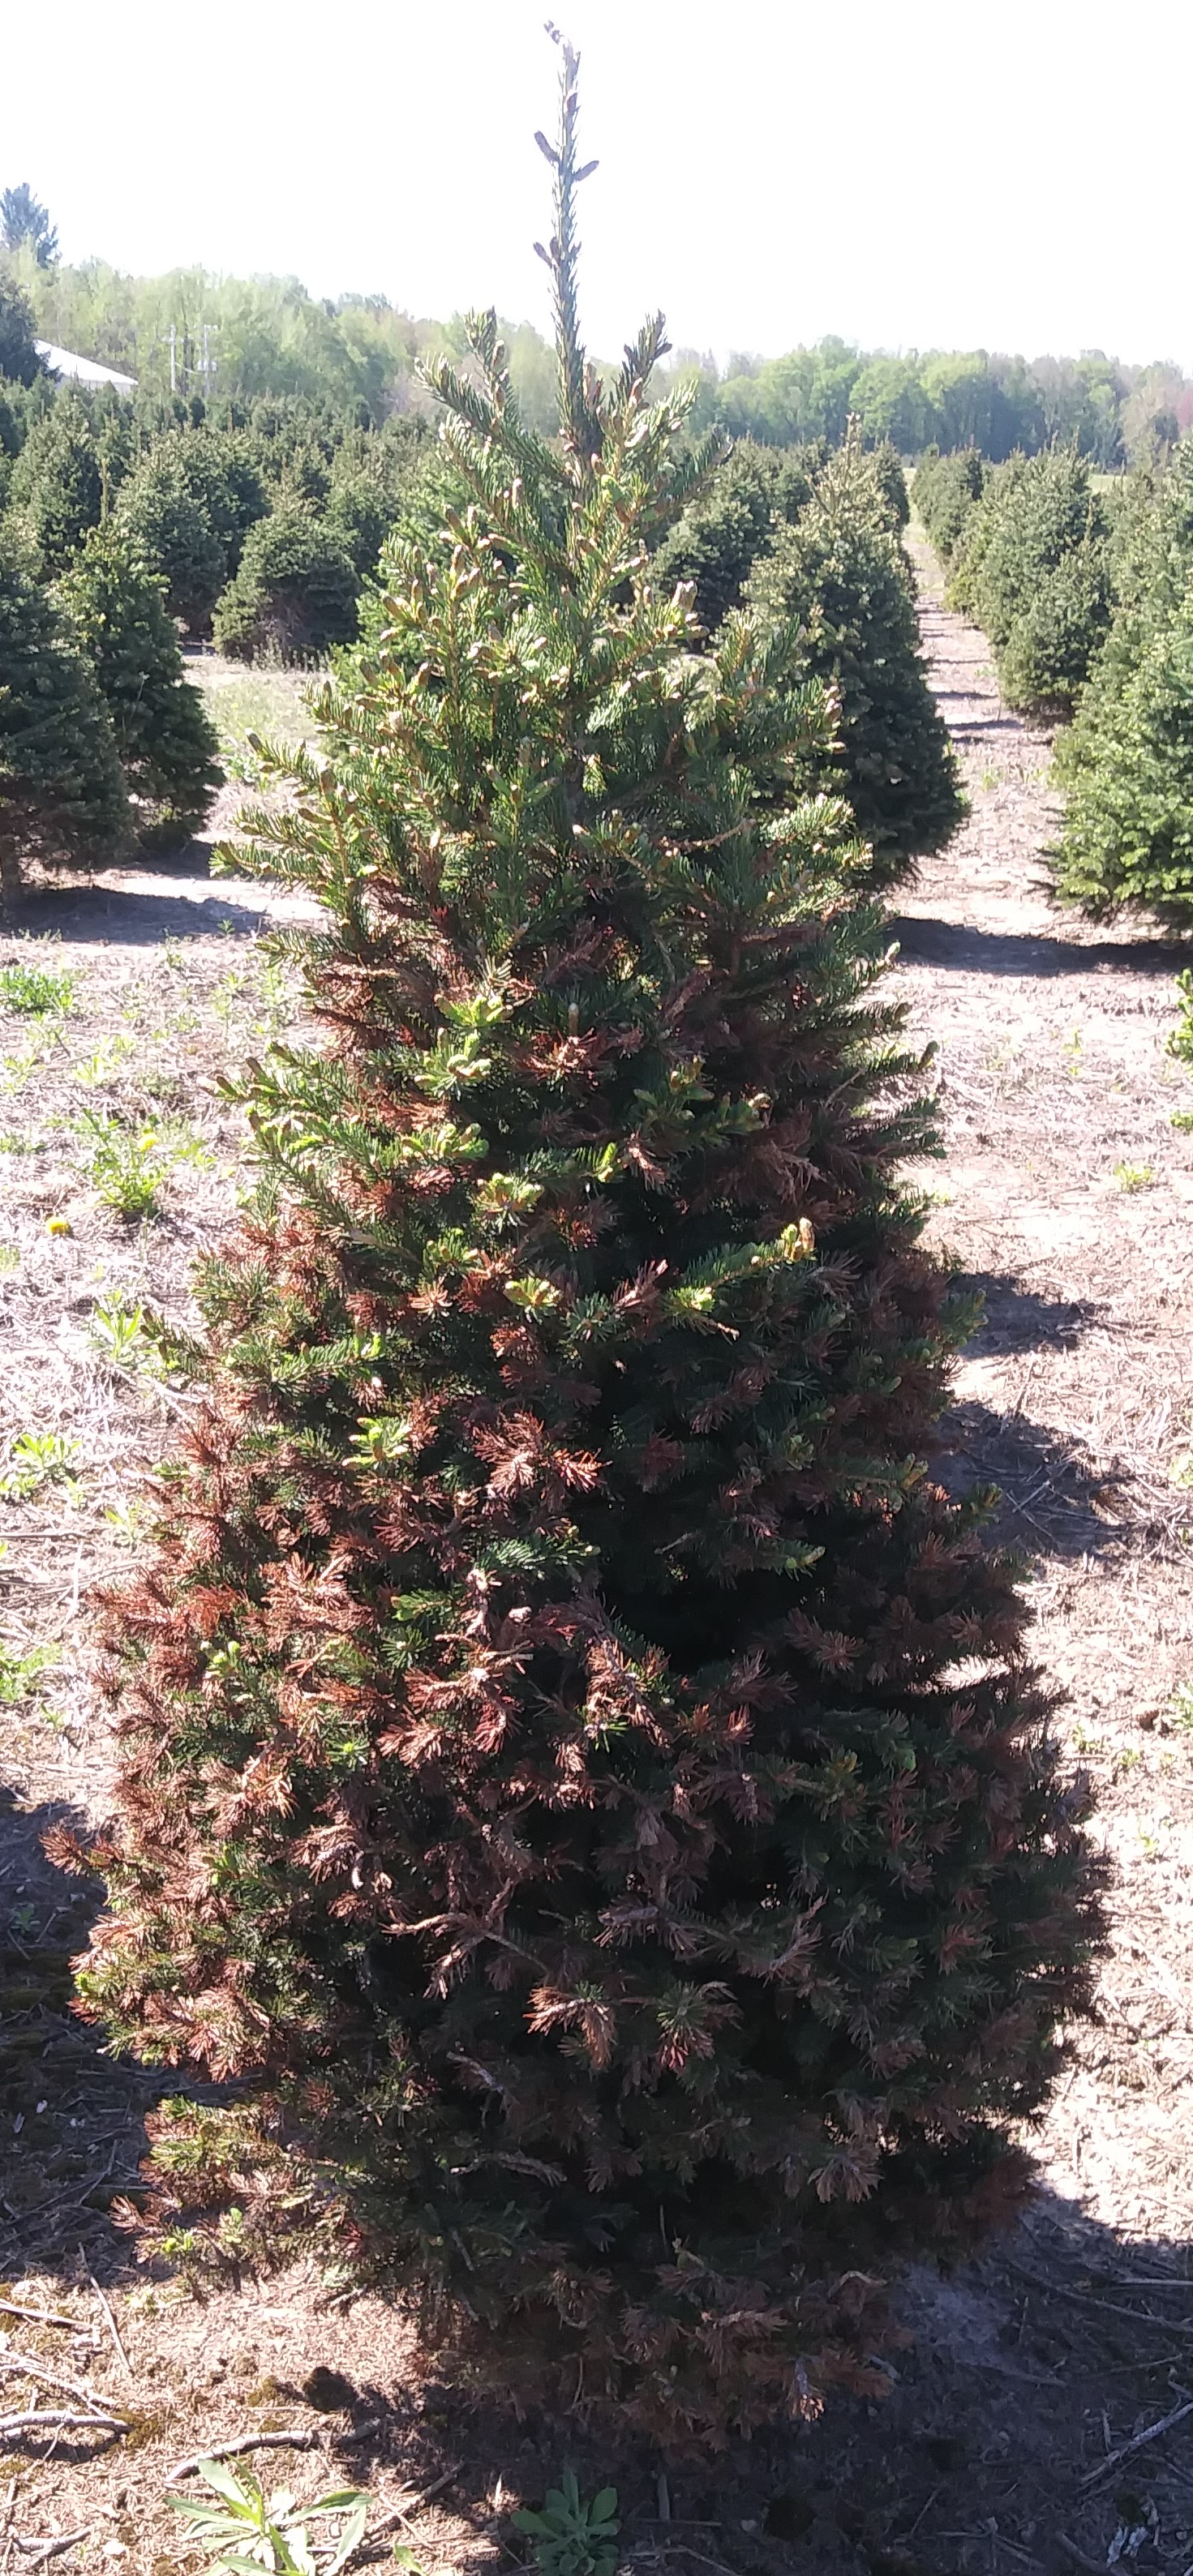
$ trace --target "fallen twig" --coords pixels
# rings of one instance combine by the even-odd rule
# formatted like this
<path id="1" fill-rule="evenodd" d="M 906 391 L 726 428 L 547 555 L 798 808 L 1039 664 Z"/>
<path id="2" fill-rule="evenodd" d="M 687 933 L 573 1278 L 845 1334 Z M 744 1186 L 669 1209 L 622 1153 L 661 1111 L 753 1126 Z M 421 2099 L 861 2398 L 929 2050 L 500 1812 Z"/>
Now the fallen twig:
<path id="1" fill-rule="evenodd" d="M 41 2543 L 16 2536 L 16 2546 L 28 2554 L 30 2567 L 35 2568 L 77 2546 L 90 2537 L 94 2526 L 84 2526 L 72 2533 L 53 2537 Z"/>
<path id="2" fill-rule="evenodd" d="M 80 2246 L 80 2257 L 96 2298 L 104 2317 L 117 2355 L 129 2382 L 133 2383 L 133 2374 L 119 2334 L 114 2316 L 109 2303 L 88 2265 L 84 2249 Z M 109 2158 L 109 2167 L 99 2179 L 105 2179 L 114 2156 Z M 88 2191 L 94 2188 L 94 2184 L 88 2184 Z"/>
<path id="3" fill-rule="evenodd" d="M 29 2430 L 57 2431 L 81 2428 L 110 2431 L 120 2436 L 129 2431 L 128 2421 L 99 2411 L 83 2412 L 73 2410 L 41 2410 L 33 2409 L 0 2418 L 0 2439 L 7 2439 Z"/>
<path id="4" fill-rule="evenodd" d="M 314 2429 L 297 2428 L 288 2432 L 258 2432 L 233 2438 L 218 2444 L 207 2445 L 203 2450 L 179 2463 L 168 2475 L 167 2484 L 172 2484 L 182 2479 L 199 2473 L 205 2461 L 232 2458 L 259 2448 L 281 2448 L 310 2449 L 317 2446 L 320 2434 Z"/>
<path id="5" fill-rule="evenodd" d="M 1112 2453 L 1082 2479 L 1080 2491 L 1084 2491 L 1121 2465 L 1127 2459 L 1171 2429 L 1179 2422 L 1193 2413 L 1193 2398 L 1186 2401 Z"/>
<path id="6" fill-rule="evenodd" d="M 425 2488 L 394 2502 L 375 2529 L 384 2530 L 391 2522 L 410 2520 L 429 2502 L 449 2486 L 459 2473 L 458 2465 L 448 2470 Z"/>

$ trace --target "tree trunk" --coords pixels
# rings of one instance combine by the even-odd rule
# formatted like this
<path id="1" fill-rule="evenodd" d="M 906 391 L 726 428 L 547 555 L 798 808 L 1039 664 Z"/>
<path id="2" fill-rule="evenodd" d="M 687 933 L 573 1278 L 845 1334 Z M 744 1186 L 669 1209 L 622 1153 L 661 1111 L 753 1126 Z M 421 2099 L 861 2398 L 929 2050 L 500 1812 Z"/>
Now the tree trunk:
<path id="1" fill-rule="evenodd" d="M 9 915 L 19 910 L 24 896 L 24 887 L 18 845 L 15 838 L 0 831 L 0 913 Z"/>

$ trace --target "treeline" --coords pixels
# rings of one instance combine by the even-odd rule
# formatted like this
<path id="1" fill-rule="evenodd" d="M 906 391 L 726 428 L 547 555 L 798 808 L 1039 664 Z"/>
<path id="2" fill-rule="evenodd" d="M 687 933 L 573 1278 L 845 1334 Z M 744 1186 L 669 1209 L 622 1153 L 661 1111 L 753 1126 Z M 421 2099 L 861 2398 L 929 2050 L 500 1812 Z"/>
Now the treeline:
<path id="1" fill-rule="evenodd" d="M 1168 360 L 1127 366 L 1101 352 L 1031 359 L 982 351 L 888 355 L 831 336 L 769 360 L 733 353 L 722 370 L 708 354 L 681 350 L 655 380 L 658 391 L 681 378 L 698 380 L 693 427 L 719 422 L 732 436 L 782 446 L 823 438 L 838 445 L 853 414 L 870 444 L 888 440 L 905 456 L 974 443 L 994 460 L 1070 441 L 1102 471 L 1146 460 L 1193 424 L 1193 381 Z M 466 360 L 466 323 L 414 317 L 377 294 L 315 299 L 296 278 L 224 279 L 197 268 L 137 279 L 100 260 L 65 266 L 25 241 L 7 258 L 9 277 L 27 298 L 39 337 L 132 375 L 147 395 L 194 392 L 242 403 L 277 395 L 361 406 L 371 420 L 427 407 L 418 365 L 439 348 Z M 550 435 L 555 419 L 554 353 L 530 323 L 502 325 L 512 384 L 527 422 Z"/>
<path id="2" fill-rule="evenodd" d="M 1133 905 L 1184 927 L 1193 921 L 1193 439 L 1107 493 L 1094 488 L 1086 461 L 1070 448 L 992 466 L 973 449 L 925 459 L 914 480 L 916 507 L 948 570 L 948 598 L 976 618 L 990 637 L 1006 699 L 1027 711 L 1068 720 L 1058 739 L 1055 768 L 1066 793 L 1065 817 L 1052 860 L 1058 894 L 1098 919 Z"/>

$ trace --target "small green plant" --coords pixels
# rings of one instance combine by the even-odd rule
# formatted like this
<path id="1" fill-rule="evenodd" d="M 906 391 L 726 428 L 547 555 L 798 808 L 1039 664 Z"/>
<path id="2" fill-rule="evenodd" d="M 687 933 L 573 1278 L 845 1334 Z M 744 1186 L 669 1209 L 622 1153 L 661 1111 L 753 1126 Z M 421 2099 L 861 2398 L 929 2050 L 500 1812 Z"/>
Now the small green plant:
<path id="1" fill-rule="evenodd" d="M 1124 1161 L 1114 1166 L 1112 1177 L 1120 1189 L 1128 1194 L 1153 1186 L 1155 1178 L 1154 1168 L 1148 1164 L 1135 1165 Z"/>
<path id="2" fill-rule="evenodd" d="M 41 1017 L 56 1013 L 64 1015 L 72 1009 L 74 998 L 74 978 L 68 973 L 58 973 L 18 961 L 0 968 L 0 1000 L 13 1012 Z"/>
<path id="3" fill-rule="evenodd" d="M 9 1646 L 0 1644 L 0 1706 L 16 1706 L 26 1699 L 41 1673 L 60 1662 L 60 1650 L 54 1645 L 30 1648 L 22 1655 Z"/>
<path id="4" fill-rule="evenodd" d="M 0 1244 L 0 1274 L 10 1274 L 20 1267 L 21 1255 L 18 1246 L 7 1244 Z"/>
<path id="5" fill-rule="evenodd" d="M 105 1299 L 97 1299 L 88 1324 L 91 1337 L 105 1357 L 119 1366 L 127 1367 L 144 1363 L 152 1352 L 144 1331 L 144 1310 L 141 1303 L 130 1307 L 118 1291 L 114 1291 Z"/>
<path id="6" fill-rule="evenodd" d="M 1176 1686 L 1171 1695 L 1167 1707 L 1167 1715 L 1170 1724 L 1182 1732 L 1193 1733 L 1193 1682 L 1185 1682 Z"/>
<path id="7" fill-rule="evenodd" d="M 1074 1027 L 1064 1044 L 1063 1053 L 1064 1069 L 1070 1078 L 1076 1079 L 1081 1073 L 1083 1061 L 1083 1037 L 1080 1028 Z"/>
<path id="8" fill-rule="evenodd" d="M 144 1506 L 136 1502 L 121 1498 L 117 1503 L 105 1509 L 104 1518 L 121 1544 L 132 1547 L 140 1543 L 143 1534 Z"/>
<path id="9" fill-rule="evenodd" d="M 102 1203 L 129 1220 L 157 1214 L 160 1188 L 168 1168 L 156 1129 L 132 1129 L 111 1113 L 87 1112 L 79 1124 L 92 1138 L 90 1176 Z"/>
<path id="10" fill-rule="evenodd" d="M 985 792 L 992 792 L 1000 783 L 1000 774 L 998 770 L 988 766 L 981 774 L 980 785 Z"/>
<path id="11" fill-rule="evenodd" d="M 70 1470 L 80 1456 L 79 1442 L 59 1433 L 19 1433 L 11 1444 L 8 1467 L 0 1477 L 0 1497 L 9 1500 L 26 1500 L 45 1483 L 56 1478 L 69 1478 Z"/>
<path id="12" fill-rule="evenodd" d="M 199 2474 L 220 2503 L 211 2505 L 172 2496 L 167 2501 L 189 2521 L 188 2539 L 196 2541 L 208 2552 L 211 2571 L 227 2571 L 233 2576 L 333 2576 L 348 2564 L 364 2533 L 368 2499 L 364 2491 L 349 2489 L 331 2491 L 302 2507 L 286 2489 L 266 2496 L 254 2474 L 246 2472 L 242 2483 L 222 2461 L 203 2460 Z M 318 2522 L 330 2527 L 311 2538 L 312 2526 Z"/>
<path id="13" fill-rule="evenodd" d="M 615 2576 L 619 2527 L 616 2490 L 609 2486 L 599 2491 L 590 2503 L 581 2498 L 575 2473 L 567 2470 L 559 2488 L 548 2491 L 542 2511 L 522 2509 L 513 2516 L 514 2527 L 531 2539 L 533 2561 L 543 2576 Z"/>
<path id="14" fill-rule="evenodd" d="M 72 1068 L 72 1080 L 88 1088 L 99 1088 L 115 1080 L 124 1061 L 134 1049 L 135 1041 L 131 1036 L 117 1032 L 104 1037 L 91 1056 Z"/>

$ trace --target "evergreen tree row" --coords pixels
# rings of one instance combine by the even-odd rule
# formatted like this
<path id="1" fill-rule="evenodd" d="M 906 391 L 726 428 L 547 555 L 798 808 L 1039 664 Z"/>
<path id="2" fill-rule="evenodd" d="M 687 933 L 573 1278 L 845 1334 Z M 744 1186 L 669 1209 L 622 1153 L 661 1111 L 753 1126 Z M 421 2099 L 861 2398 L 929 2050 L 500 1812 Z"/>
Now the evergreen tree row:
<path id="1" fill-rule="evenodd" d="M 1099 919 L 1124 906 L 1141 907 L 1183 929 L 1193 922 L 1193 443 L 1181 442 L 1164 473 L 1138 476 L 1126 502 L 1112 551 L 1113 615 L 1105 645 L 1076 704 L 1073 724 L 1057 746 L 1057 774 L 1065 792 L 1065 818 L 1053 863 L 1059 894 Z"/>
<path id="2" fill-rule="evenodd" d="M 266 755 L 287 798 L 246 818 L 252 864 L 316 895 L 321 927 L 295 933 L 321 1043 L 276 1051 L 244 1077 L 261 1185 L 236 1241 L 202 1273 L 210 1384 L 167 1480 L 158 1551 L 110 1606 L 111 1679 L 123 1752 L 114 1818 L 90 1856 L 109 1892 L 82 1977 L 83 2002 L 117 2044 L 239 2084 L 237 2108 L 178 2115 L 158 2162 L 164 2196 L 211 2205 L 231 2169 L 284 2163 L 288 2196 L 386 2277 L 416 2289 L 425 2339 L 489 2389 L 606 2408 L 668 2448 L 815 2409 L 827 2388 L 878 2391 L 879 2247 L 943 2239 L 1014 2204 L 1024 2169 L 1007 2133 L 1045 2098 L 1063 2016 L 1084 2008 L 1098 1919 L 1092 1867 L 1024 1651 L 1014 1574 L 925 1468 L 963 1314 L 926 1247 L 902 1160 L 930 1144 L 922 1068 L 881 980 L 885 934 L 847 804 L 804 785 L 832 750 L 827 691 L 808 675 L 802 612 L 747 600 L 707 633 L 652 551 L 701 483 L 680 398 L 649 401 L 663 325 L 648 323 L 609 385 L 586 362 L 576 319 L 576 65 L 565 47 L 552 260 L 561 435 L 549 444 L 520 415 L 493 314 L 473 317 L 468 369 L 434 369 L 449 500 L 433 542 L 398 541 L 375 634 L 320 701 L 319 754 Z"/>
<path id="3" fill-rule="evenodd" d="M 60 583 L 47 591 L 0 543 L 0 892 L 9 910 L 21 899 L 22 859 L 89 864 L 141 848 L 173 845 L 200 826 L 220 782 L 216 737 L 200 691 L 187 679 L 175 627 L 166 610 L 161 582 L 123 532 L 111 524 L 91 531 Z"/>
<path id="4" fill-rule="evenodd" d="M 1050 449 L 1030 458 L 1018 454 L 999 466 L 985 467 L 972 449 L 953 457 L 927 457 L 914 479 L 917 506 L 949 569 L 947 599 L 977 619 L 991 642 L 1003 695 L 1016 708 L 1053 718 L 1069 714 L 1106 633 L 1110 612 L 1110 519 L 1104 503 L 1091 486 L 1088 464 L 1072 449 Z"/>
<path id="5" fill-rule="evenodd" d="M 917 510 L 949 573 L 948 596 L 979 618 L 994 645 L 1003 690 L 1011 703 L 1072 719 L 1057 736 L 1056 776 L 1065 793 L 1064 819 L 1051 860 L 1058 894 L 1097 919 L 1134 906 L 1182 928 L 1193 922 L 1193 441 L 1185 439 L 1119 489 L 1112 509 L 1090 490 L 1086 466 L 1069 451 L 990 468 L 973 448 L 923 459 L 913 484 Z"/>

